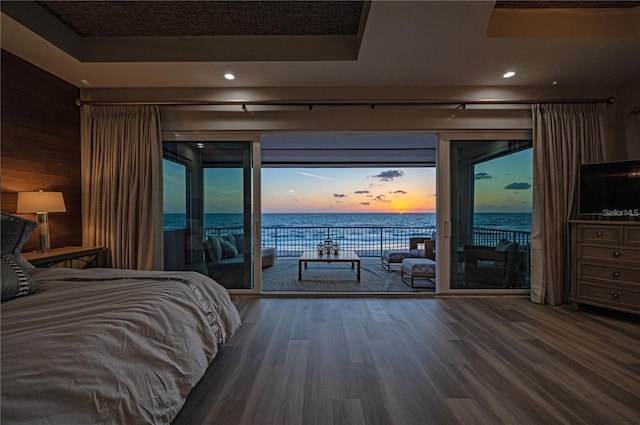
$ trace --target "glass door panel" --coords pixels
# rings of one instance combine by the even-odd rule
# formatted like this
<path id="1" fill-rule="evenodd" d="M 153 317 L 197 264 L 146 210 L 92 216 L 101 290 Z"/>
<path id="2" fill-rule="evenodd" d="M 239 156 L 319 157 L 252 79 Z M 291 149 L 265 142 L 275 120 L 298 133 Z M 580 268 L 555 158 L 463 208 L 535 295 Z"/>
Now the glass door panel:
<path id="1" fill-rule="evenodd" d="M 531 140 L 451 140 L 449 145 L 450 165 L 450 271 L 450 289 L 484 290 L 525 289 L 529 287 L 529 256 L 533 174 Z"/>
<path id="2" fill-rule="evenodd" d="M 185 207 L 186 237 L 182 240 L 173 239 L 173 244 L 165 244 L 165 258 L 185 258 L 181 266 L 175 265 L 176 261 L 171 261 L 170 268 L 165 264 L 165 269 L 185 269 L 196 270 L 211 277 L 227 289 L 253 289 L 252 222 L 252 143 L 241 141 L 210 141 L 184 142 L 168 142 L 164 143 L 165 159 L 178 156 L 192 170 L 187 185 Z M 165 198 L 172 192 L 166 188 L 177 185 L 170 178 L 170 174 L 165 171 Z M 170 214 L 170 209 L 165 205 L 165 223 L 181 218 Z M 165 240 L 169 233 L 165 229 Z"/>
<path id="3" fill-rule="evenodd" d="M 176 247 L 185 247 L 190 230 L 187 225 L 188 207 L 187 209 L 189 165 L 188 161 L 181 161 L 175 156 L 170 159 L 163 158 L 163 211 L 164 253 L 164 270 L 179 270 L 186 269 L 188 253 L 186 249 L 176 249 Z"/>

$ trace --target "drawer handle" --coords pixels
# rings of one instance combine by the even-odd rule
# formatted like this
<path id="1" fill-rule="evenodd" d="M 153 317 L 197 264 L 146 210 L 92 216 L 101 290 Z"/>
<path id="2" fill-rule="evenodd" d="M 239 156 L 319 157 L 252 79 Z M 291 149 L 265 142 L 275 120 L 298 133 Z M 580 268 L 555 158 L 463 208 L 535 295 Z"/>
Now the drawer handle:
<path id="1" fill-rule="evenodd" d="M 617 257 L 616 258 L 620 256 L 620 252 L 618 251 L 614 251 L 613 253 L 613 257 Z"/>
<path id="2" fill-rule="evenodd" d="M 616 278 L 620 277 L 620 273 L 616 271 L 617 272 L 613 272 L 613 277 Z"/>
<path id="3" fill-rule="evenodd" d="M 601 231 L 599 231 L 595 234 L 599 237 L 603 235 L 603 232 Z"/>
<path id="4" fill-rule="evenodd" d="M 613 299 L 617 299 L 619 298 L 619 294 L 617 293 L 612 293 L 612 297 Z"/>

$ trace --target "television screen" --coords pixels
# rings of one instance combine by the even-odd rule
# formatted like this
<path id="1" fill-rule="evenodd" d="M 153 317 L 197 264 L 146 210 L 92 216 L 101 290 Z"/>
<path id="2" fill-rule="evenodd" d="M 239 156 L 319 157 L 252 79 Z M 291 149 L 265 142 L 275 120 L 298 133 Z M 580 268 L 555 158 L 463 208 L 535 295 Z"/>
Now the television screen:
<path id="1" fill-rule="evenodd" d="M 579 186 L 579 213 L 587 218 L 605 218 L 629 220 L 640 220 L 640 160 L 589 164 L 580 165 Z"/>

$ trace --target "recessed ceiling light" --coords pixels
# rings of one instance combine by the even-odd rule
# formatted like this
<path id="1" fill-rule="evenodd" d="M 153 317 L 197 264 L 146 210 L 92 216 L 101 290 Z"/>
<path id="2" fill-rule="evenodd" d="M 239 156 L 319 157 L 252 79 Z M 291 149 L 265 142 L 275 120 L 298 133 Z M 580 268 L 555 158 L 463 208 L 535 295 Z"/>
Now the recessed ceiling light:
<path id="1" fill-rule="evenodd" d="M 503 78 L 511 78 L 517 74 L 513 71 L 509 71 L 503 74 Z"/>
<path id="2" fill-rule="evenodd" d="M 233 80 L 235 79 L 235 75 L 231 73 L 226 73 L 224 76 L 225 79 L 229 80 Z"/>
<path id="3" fill-rule="evenodd" d="M 89 86 L 91 84 L 90 81 L 89 81 L 85 79 L 81 79 L 80 82 L 81 84 L 85 86 Z"/>

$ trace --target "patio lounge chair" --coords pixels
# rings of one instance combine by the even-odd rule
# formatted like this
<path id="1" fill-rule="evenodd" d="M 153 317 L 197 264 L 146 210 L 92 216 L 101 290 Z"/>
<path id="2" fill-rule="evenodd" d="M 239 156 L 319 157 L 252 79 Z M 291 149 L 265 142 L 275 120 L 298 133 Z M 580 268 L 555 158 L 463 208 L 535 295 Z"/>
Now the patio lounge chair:
<path id="1" fill-rule="evenodd" d="M 464 277 L 465 285 L 472 284 L 478 284 L 504 288 L 509 288 L 516 287 L 522 284 L 524 276 L 521 263 L 519 247 L 518 243 L 503 239 L 494 247 L 468 245 L 464 246 Z"/>
<path id="2" fill-rule="evenodd" d="M 409 243 L 409 250 L 384 250 L 381 257 L 382 265 L 386 270 L 391 271 L 394 266 L 400 268 L 403 260 L 407 258 L 429 258 L 435 261 L 434 247 L 435 249 L 435 241 L 428 237 L 411 237 Z M 424 244 L 424 248 L 418 248 L 418 244 Z"/>

